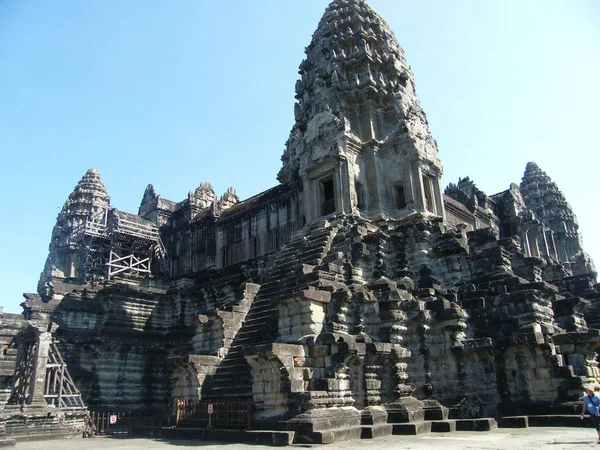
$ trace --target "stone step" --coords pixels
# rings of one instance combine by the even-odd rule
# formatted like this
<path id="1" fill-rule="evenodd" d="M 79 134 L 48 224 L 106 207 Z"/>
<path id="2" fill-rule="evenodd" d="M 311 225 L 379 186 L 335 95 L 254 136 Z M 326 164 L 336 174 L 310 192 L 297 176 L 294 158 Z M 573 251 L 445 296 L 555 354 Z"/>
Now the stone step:
<path id="1" fill-rule="evenodd" d="M 456 419 L 456 431 L 489 431 L 498 427 L 496 419 L 492 418 L 480 418 L 478 419 Z"/>
<path id="2" fill-rule="evenodd" d="M 160 437 L 193 440 L 220 441 L 234 443 L 241 443 L 265 445 L 276 446 L 284 446 L 291 445 L 294 439 L 294 431 L 258 430 L 210 429 L 204 428 L 163 428 L 160 433 Z M 154 430 L 150 429 L 145 430 L 141 428 L 136 430 L 136 436 L 154 436 Z"/>
<path id="3" fill-rule="evenodd" d="M 497 419 L 499 429 L 500 428 L 527 428 L 529 425 L 528 416 L 513 416 L 509 417 L 501 417 Z"/>
<path id="4" fill-rule="evenodd" d="M 241 358 L 237 358 L 234 360 L 227 360 L 223 361 L 217 370 L 218 375 L 223 375 L 227 373 L 230 373 L 242 370 L 248 370 L 248 364 Z"/>
<path id="5" fill-rule="evenodd" d="M 318 431 L 302 432 L 303 433 L 296 432 L 294 439 L 294 444 L 329 444 L 338 441 L 360 439 L 362 434 L 362 427 L 351 427 L 342 429 Z"/>
<path id="6" fill-rule="evenodd" d="M 455 432 L 456 430 L 456 421 L 454 420 L 446 420 L 442 421 L 432 421 L 431 424 L 431 432 Z"/>
<path id="7" fill-rule="evenodd" d="M 222 376 L 217 379 L 213 379 L 210 384 L 210 390 L 214 393 L 223 390 L 232 394 L 238 395 L 240 394 L 244 395 L 252 393 L 252 380 L 247 377 L 242 377 L 239 375 L 233 375 L 231 376 Z"/>
<path id="8" fill-rule="evenodd" d="M 276 316 L 273 315 L 260 319 L 253 320 L 249 322 L 244 324 L 238 332 L 239 338 L 254 334 L 257 332 L 263 334 L 266 332 L 271 331 L 269 327 L 275 326 L 277 323 Z"/>
<path id="9" fill-rule="evenodd" d="M 230 398 L 245 397 L 252 394 L 252 389 L 251 385 L 238 385 L 229 383 L 229 384 L 223 386 L 219 386 L 211 385 L 208 395 L 206 397 Z"/>
<path id="10" fill-rule="evenodd" d="M 247 315 L 243 323 L 246 325 L 252 324 L 254 322 L 263 321 L 272 317 L 276 317 L 278 313 L 276 308 L 271 307 L 269 308 L 265 308 L 261 311 L 255 311 L 251 314 Z"/>
<path id="11" fill-rule="evenodd" d="M 325 250 L 323 249 L 318 249 L 320 250 L 316 250 L 303 254 L 299 259 L 299 263 L 319 265 L 318 261 L 316 264 L 313 262 L 321 260 L 324 256 Z"/>
<path id="12" fill-rule="evenodd" d="M 230 375 L 240 377 L 244 377 L 249 370 L 249 366 L 241 360 L 237 360 L 231 365 L 225 366 L 221 365 L 216 371 L 216 377 L 224 377 Z M 248 379 L 250 379 L 248 372 Z"/>
<path id="13" fill-rule="evenodd" d="M 449 417 L 449 409 L 444 407 L 440 408 L 425 408 L 424 420 L 428 421 L 447 421 Z"/>
<path id="14" fill-rule="evenodd" d="M 373 439 L 386 436 L 392 435 L 393 428 L 393 424 L 380 424 L 376 425 L 361 425 L 361 434 L 360 439 Z"/>
<path id="15" fill-rule="evenodd" d="M 592 427 L 591 419 L 586 415 L 582 421 L 579 415 L 530 415 L 528 416 L 511 416 L 503 417 L 498 419 L 498 427 L 505 428 L 516 428 L 539 427 L 580 427 L 584 426 L 588 427 Z"/>
<path id="16" fill-rule="evenodd" d="M 261 320 L 257 319 L 245 324 L 238 332 L 238 335 L 240 338 L 257 333 L 263 334 L 268 331 L 270 331 L 270 327 L 276 326 L 277 323 L 276 316 L 270 316 L 264 318 Z"/>
<path id="17" fill-rule="evenodd" d="M 392 424 L 393 426 L 392 435 L 414 435 L 427 433 L 431 432 L 432 422 L 428 422 L 423 421 L 423 422 L 404 423 L 398 424 Z"/>
<path id="18" fill-rule="evenodd" d="M 264 307 L 258 308 L 251 311 L 247 314 L 244 320 L 244 324 L 246 325 L 253 322 L 265 319 L 266 318 L 274 316 L 277 314 L 277 309 L 270 305 L 265 305 Z"/>
<path id="19" fill-rule="evenodd" d="M 1 361 L 0 359 L 0 370 L 14 370 L 16 362 L 15 360 L 6 359 L 2 359 Z"/>
<path id="20" fill-rule="evenodd" d="M 277 310 L 271 306 L 270 308 L 266 308 L 261 311 L 253 311 L 252 314 L 248 314 L 244 320 L 242 329 L 247 326 L 254 324 L 252 323 L 264 322 L 267 320 L 277 316 Z"/>

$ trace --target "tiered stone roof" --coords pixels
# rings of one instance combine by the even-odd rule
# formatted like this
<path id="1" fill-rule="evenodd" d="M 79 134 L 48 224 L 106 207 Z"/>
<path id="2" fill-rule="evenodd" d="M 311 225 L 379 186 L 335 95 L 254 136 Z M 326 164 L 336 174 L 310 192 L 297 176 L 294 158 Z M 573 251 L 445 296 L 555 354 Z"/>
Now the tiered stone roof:
<path id="1" fill-rule="evenodd" d="M 524 175 L 521 182 L 520 189 L 527 207 L 535 213 L 536 217 L 547 225 L 555 232 L 561 234 L 566 234 L 571 237 L 577 236 L 578 232 L 578 225 L 576 217 L 571 207 L 558 187 L 544 171 L 534 162 L 528 162 Z"/>
<path id="2" fill-rule="evenodd" d="M 296 85 L 295 124 L 291 132 L 283 158 L 283 167 L 279 175 L 280 181 L 287 182 L 293 179 L 301 165 L 301 154 L 311 151 L 307 148 L 310 141 L 315 141 L 315 136 L 323 135 L 322 116 L 332 113 L 335 117 L 335 130 L 351 132 L 361 141 L 366 142 L 373 138 L 383 140 L 393 134 L 407 134 L 413 140 L 422 139 L 424 144 L 414 145 L 438 166 L 437 147 L 429 132 L 426 119 L 415 93 L 413 75 L 407 64 L 403 51 L 387 23 L 363 0 L 335 0 L 328 7 L 306 50 L 306 58 L 300 65 L 301 78 Z M 364 124 L 367 110 L 379 116 L 378 125 Z M 316 118 L 320 119 L 310 127 L 311 122 Z"/>
<path id="3" fill-rule="evenodd" d="M 60 214 L 66 218 L 72 216 L 88 216 L 91 211 L 96 212 L 110 207 L 110 198 L 103 182 L 97 169 L 92 168 L 88 170 L 78 183 L 68 198 L 64 205 Z"/>

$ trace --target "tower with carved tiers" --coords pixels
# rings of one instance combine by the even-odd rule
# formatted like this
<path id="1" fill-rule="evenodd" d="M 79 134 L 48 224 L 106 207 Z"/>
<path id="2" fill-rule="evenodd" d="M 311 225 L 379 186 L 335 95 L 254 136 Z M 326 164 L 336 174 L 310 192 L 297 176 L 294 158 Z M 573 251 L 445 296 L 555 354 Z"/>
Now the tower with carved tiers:
<path id="1" fill-rule="evenodd" d="M 306 58 L 300 66 L 301 77 L 296 86 L 295 124 L 290 134 L 282 160 L 283 166 L 278 177 L 281 182 L 302 184 L 307 222 L 316 218 L 334 213 L 355 214 L 371 220 L 404 218 L 416 212 L 444 216 L 444 207 L 440 187 L 442 169 L 435 140 L 431 136 L 425 114 L 416 96 L 414 78 L 399 44 L 385 21 L 362 0 L 335 0 L 327 9 L 306 51 Z"/>

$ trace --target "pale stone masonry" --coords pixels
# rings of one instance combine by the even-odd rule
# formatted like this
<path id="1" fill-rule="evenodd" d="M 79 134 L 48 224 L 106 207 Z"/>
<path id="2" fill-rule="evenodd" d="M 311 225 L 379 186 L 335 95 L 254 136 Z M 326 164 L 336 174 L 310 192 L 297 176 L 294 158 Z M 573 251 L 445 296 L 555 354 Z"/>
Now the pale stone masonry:
<path id="1" fill-rule="evenodd" d="M 209 182 L 203 182 L 179 203 L 162 198 L 149 184 L 136 215 L 114 209 L 98 172 L 91 168 L 76 186 L 57 219 L 37 294 L 27 294 L 23 321 L 11 320 L 4 332 L 7 351 L 18 345 L 29 322 L 50 326 L 36 336 L 51 332 L 87 405 L 94 409 L 142 409 L 172 413 L 176 400 L 221 399 L 252 399 L 254 427 L 293 430 L 295 443 L 323 443 L 341 439 L 456 429 L 464 420 L 517 415 L 574 413 L 583 383 L 599 380 L 596 352 L 600 343 L 600 289 L 592 263 L 583 250 L 575 215 L 555 183 L 534 163 L 528 164 L 521 185 L 511 184 L 508 190 L 488 197 L 467 177 L 441 191 L 442 164 L 425 115 L 416 96 L 414 77 L 388 24 L 362 0 L 335 0 L 329 5 L 306 51 L 296 89 L 295 121 L 283 155 L 278 185 L 241 202 L 233 187 L 219 197 Z M 2 366 L 4 396 L 10 404 L 8 367 L 15 365 L 14 356 Z"/>

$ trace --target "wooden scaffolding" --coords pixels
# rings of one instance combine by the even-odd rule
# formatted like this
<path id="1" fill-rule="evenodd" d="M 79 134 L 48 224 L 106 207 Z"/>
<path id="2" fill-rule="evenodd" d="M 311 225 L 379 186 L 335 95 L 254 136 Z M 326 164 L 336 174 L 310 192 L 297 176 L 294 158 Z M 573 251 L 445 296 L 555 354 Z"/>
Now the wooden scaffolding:
<path id="1" fill-rule="evenodd" d="M 66 365 L 54 340 L 50 337 L 50 333 L 39 334 L 29 330 L 18 335 L 18 353 L 13 380 L 13 385 L 9 403 L 19 405 L 29 405 L 36 402 L 54 406 L 62 410 L 80 410 L 85 408 L 80 392 L 75 385 L 69 373 Z M 45 371 L 45 377 L 39 377 Z M 44 386 L 40 385 L 43 378 Z"/>
<path id="2" fill-rule="evenodd" d="M 117 276 L 150 275 L 153 258 L 158 259 L 161 263 L 161 270 L 165 271 L 168 266 L 166 251 L 161 239 L 156 225 L 138 216 L 122 212 L 114 208 L 103 210 L 94 216 L 87 218 L 85 222 L 73 231 L 73 240 L 78 244 L 80 251 L 80 264 L 79 275 L 82 280 L 92 282 L 111 279 Z"/>
<path id="3" fill-rule="evenodd" d="M 67 366 L 63 359 L 55 342 L 53 342 L 50 347 L 48 362 L 46 366 L 45 391 L 44 397 L 48 404 L 53 405 L 60 409 L 80 409 L 85 407 L 79 391 L 75 385 L 68 371 Z"/>

